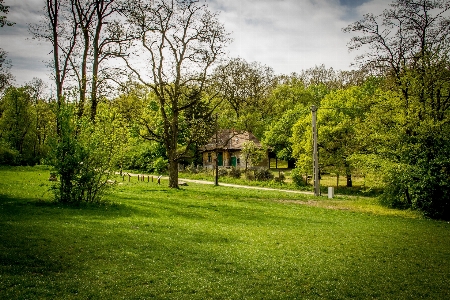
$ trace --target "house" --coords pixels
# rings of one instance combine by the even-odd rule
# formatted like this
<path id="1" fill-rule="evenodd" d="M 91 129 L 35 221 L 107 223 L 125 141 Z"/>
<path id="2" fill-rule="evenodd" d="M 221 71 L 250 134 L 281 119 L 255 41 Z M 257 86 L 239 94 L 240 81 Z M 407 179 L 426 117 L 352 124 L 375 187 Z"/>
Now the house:
<path id="1" fill-rule="evenodd" d="M 203 166 L 207 168 L 214 168 L 217 148 L 217 152 L 218 166 L 228 167 L 245 168 L 246 166 L 246 160 L 242 154 L 242 150 L 246 142 L 252 141 L 258 149 L 263 147 L 260 142 L 252 133 L 245 131 L 238 131 L 227 129 L 218 131 L 217 136 L 217 143 L 215 134 L 208 143 L 199 149 L 202 155 Z M 253 167 L 262 167 L 269 168 L 268 154 L 266 152 L 266 155 L 262 162 Z M 248 167 L 251 167 L 249 164 Z"/>

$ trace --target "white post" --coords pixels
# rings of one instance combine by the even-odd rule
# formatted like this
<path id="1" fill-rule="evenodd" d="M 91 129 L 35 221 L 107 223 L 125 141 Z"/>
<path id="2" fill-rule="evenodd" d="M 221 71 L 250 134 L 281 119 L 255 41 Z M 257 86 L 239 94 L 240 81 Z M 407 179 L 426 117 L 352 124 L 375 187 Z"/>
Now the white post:
<path id="1" fill-rule="evenodd" d="M 332 199 L 334 196 L 334 187 L 328 187 L 328 198 Z"/>

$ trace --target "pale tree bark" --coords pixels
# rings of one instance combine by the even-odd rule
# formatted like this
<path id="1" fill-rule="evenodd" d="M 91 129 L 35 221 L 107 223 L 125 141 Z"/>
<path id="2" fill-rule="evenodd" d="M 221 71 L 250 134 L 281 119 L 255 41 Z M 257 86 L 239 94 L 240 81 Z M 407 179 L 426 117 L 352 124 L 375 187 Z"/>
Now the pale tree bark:
<path id="1" fill-rule="evenodd" d="M 178 161 L 185 156 L 189 144 L 193 142 L 193 135 L 184 143 L 183 147 L 179 148 L 180 132 L 180 117 L 200 103 L 208 84 L 209 73 L 213 66 L 224 54 L 224 48 L 229 41 L 228 35 L 214 13 L 210 12 L 206 6 L 196 1 L 168 0 L 153 1 L 149 0 L 135 0 L 130 3 L 128 13 L 128 21 L 133 31 L 137 36 L 134 46 L 142 57 L 146 57 L 144 64 L 150 66 L 146 69 L 141 68 L 127 56 L 122 57 L 136 79 L 149 88 L 158 100 L 159 108 L 159 113 L 163 121 L 162 130 L 147 124 L 147 138 L 164 143 L 169 163 L 169 187 L 178 189 Z"/>
<path id="2" fill-rule="evenodd" d="M 70 71 L 70 63 L 71 57 L 75 49 L 76 41 L 79 33 L 77 24 L 71 21 L 76 19 L 76 10 L 73 2 L 66 0 L 46 0 L 46 4 L 43 18 L 40 24 L 30 25 L 30 31 L 36 39 L 48 41 L 52 44 L 52 50 L 53 58 L 50 64 L 53 70 L 53 78 L 56 88 L 56 97 L 58 112 L 64 100 L 64 83 Z M 59 120 L 57 117 L 57 133 L 59 134 L 61 129 Z"/>

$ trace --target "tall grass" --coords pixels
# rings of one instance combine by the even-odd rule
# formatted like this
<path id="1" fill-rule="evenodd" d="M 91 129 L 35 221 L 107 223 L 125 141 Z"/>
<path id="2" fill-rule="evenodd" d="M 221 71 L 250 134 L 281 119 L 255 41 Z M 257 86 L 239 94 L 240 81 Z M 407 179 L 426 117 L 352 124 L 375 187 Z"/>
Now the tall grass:
<path id="1" fill-rule="evenodd" d="M 450 223 L 422 219 L 412 212 L 401 212 L 379 207 L 374 199 L 341 197 L 331 200 L 302 195 L 191 184 L 180 190 L 169 190 L 165 181 L 161 184 L 133 181 L 120 183 L 102 205 L 66 206 L 51 202 L 47 170 L 31 168 L 2 168 L 0 175 L 0 299 L 234 299 L 374 299 L 448 299 L 450 295 Z"/>

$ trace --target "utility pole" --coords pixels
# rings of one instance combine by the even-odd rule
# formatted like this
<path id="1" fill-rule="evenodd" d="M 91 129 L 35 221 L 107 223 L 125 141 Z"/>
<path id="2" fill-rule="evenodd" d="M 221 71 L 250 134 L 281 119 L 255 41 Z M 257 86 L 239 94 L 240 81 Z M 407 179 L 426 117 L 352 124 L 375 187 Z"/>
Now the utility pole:
<path id="1" fill-rule="evenodd" d="M 215 180 L 214 185 L 217 186 L 218 186 L 218 123 L 217 119 L 218 119 L 217 113 L 216 112 L 215 119 L 215 128 L 216 132 L 215 137 Z"/>
<path id="2" fill-rule="evenodd" d="M 312 126 L 313 148 L 313 169 L 314 191 L 314 195 L 316 196 L 320 196 L 320 184 L 319 173 L 318 152 L 318 147 L 317 143 L 318 139 L 317 128 L 317 108 L 314 104 L 311 108 L 312 116 Z"/>

